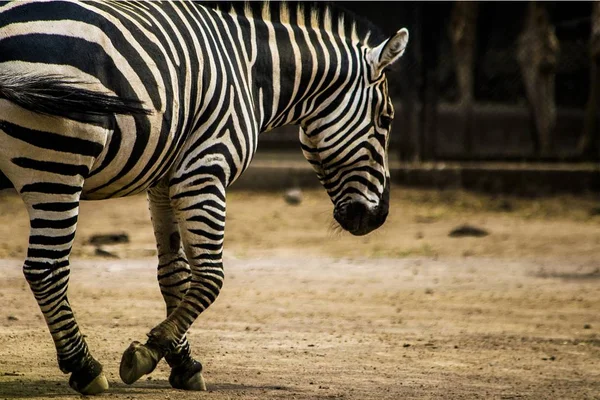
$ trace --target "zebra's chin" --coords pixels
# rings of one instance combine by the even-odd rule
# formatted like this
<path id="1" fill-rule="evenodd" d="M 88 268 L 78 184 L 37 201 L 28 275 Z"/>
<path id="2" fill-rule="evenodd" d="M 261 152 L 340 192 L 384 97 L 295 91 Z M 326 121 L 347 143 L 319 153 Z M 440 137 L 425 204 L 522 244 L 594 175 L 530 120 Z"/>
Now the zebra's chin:
<path id="1" fill-rule="evenodd" d="M 389 184 L 385 188 L 379 203 L 376 207 L 370 207 L 365 203 L 359 200 L 352 200 L 338 204 L 334 209 L 334 218 L 343 229 L 356 236 L 363 236 L 375 230 L 384 224 L 388 215 L 389 205 Z"/>

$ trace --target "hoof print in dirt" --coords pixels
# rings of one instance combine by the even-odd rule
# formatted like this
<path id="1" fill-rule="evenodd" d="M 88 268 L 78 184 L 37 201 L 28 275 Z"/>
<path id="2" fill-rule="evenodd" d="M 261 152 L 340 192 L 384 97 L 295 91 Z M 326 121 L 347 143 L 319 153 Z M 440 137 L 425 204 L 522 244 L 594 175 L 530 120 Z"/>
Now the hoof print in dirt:
<path id="1" fill-rule="evenodd" d="M 453 237 L 483 237 L 489 235 L 489 232 L 485 230 L 471 225 L 465 224 L 454 229 L 450 232 L 448 236 Z"/>

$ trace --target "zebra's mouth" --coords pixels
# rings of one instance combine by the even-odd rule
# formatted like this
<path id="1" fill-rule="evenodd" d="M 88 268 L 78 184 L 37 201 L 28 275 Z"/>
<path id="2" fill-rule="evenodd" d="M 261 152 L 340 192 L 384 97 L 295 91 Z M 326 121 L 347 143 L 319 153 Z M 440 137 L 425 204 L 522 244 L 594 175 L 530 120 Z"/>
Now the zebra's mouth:
<path id="1" fill-rule="evenodd" d="M 358 200 L 353 200 L 341 203 L 335 207 L 333 216 L 343 229 L 354 235 L 359 236 L 365 235 L 382 226 L 387 217 L 389 208 L 389 185 L 386 185 L 378 206 L 370 208 L 364 203 Z"/>

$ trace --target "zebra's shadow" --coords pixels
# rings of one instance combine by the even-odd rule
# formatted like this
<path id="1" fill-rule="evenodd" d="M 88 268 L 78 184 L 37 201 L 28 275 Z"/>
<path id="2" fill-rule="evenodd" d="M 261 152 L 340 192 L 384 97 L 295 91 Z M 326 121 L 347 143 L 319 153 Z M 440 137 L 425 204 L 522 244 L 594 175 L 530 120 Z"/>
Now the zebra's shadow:
<path id="1" fill-rule="evenodd" d="M 69 387 L 67 380 L 36 379 L 22 379 L 3 382 L 0 381 L 0 398 L 13 399 L 48 399 L 52 398 L 71 399 L 81 399 L 82 396 Z M 162 381 L 158 381 L 144 382 L 131 386 L 126 385 L 120 382 L 110 382 L 110 389 L 105 393 L 134 395 L 148 393 L 149 390 L 163 391 L 164 390 L 175 392 L 166 380 Z"/>
<path id="2" fill-rule="evenodd" d="M 70 388 L 66 380 L 39 379 L 39 380 L 20 379 L 3 382 L 0 381 L 0 398 L 13 399 L 49 399 L 53 398 L 70 399 L 82 399 L 80 395 Z M 121 382 L 110 382 L 110 387 L 106 393 L 109 394 L 120 394 L 132 396 L 139 394 L 147 394 L 153 391 L 168 394 L 182 394 L 180 390 L 172 389 L 167 380 L 152 380 L 146 381 L 138 382 L 131 386 L 125 384 Z M 262 386 L 237 384 L 238 383 L 217 383 L 207 385 L 208 391 L 223 392 L 233 392 L 241 390 L 272 391 L 287 391 L 292 390 L 288 387 L 277 385 L 266 385 Z"/>

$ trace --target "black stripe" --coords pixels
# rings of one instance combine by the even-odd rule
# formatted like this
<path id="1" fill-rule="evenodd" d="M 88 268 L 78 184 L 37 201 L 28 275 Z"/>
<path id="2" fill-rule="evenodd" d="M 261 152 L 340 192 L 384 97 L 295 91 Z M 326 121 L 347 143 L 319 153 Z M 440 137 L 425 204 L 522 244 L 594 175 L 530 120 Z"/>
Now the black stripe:
<path id="1" fill-rule="evenodd" d="M 204 202 L 198 203 L 193 204 L 185 208 L 182 208 L 181 211 L 200 210 L 206 210 L 206 207 L 209 207 L 225 212 L 226 208 L 223 204 L 212 200 L 205 200 Z"/>
<path id="2" fill-rule="evenodd" d="M 57 269 L 62 268 L 69 265 L 69 262 L 65 260 L 66 261 L 57 262 L 53 261 L 49 262 L 45 262 L 26 260 L 24 267 L 24 272 L 27 273 L 27 271 L 49 271 L 51 272 Z"/>
<path id="3" fill-rule="evenodd" d="M 97 157 L 101 152 L 103 148 L 101 144 L 91 141 L 79 138 L 69 137 L 53 133 L 35 130 L 19 126 L 6 121 L 0 121 L 0 130 L 4 131 L 7 135 L 37 147 L 61 152 L 93 157 Z"/>
<path id="4" fill-rule="evenodd" d="M 192 274 L 190 269 L 186 264 L 186 268 L 179 268 L 172 271 L 166 272 L 168 273 L 160 274 L 158 276 L 158 281 L 163 280 L 169 278 L 174 275 L 183 273 L 184 274 Z"/>
<path id="5" fill-rule="evenodd" d="M 203 244 L 199 244 L 193 245 L 191 247 L 203 250 L 216 251 L 220 250 L 223 246 L 224 245 L 217 243 L 218 244 L 204 243 Z"/>
<path id="6" fill-rule="evenodd" d="M 71 315 L 72 317 L 72 311 L 68 306 L 63 303 L 60 303 L 60 305 L 52 310 L 52 312 L 48 312 L 45 316 L 51 320 L 53 320 L 59 314 L 67 315 Z"/>
<path id="7" fill-rule="evenodd" d="M 35 192 L 36 193 L 59 194 L 67 194 L 72 195 L 81 192 L 82 188 L 79 186 L 75 186 L 63 184 L 55 183 L 41 182 L 43 183 L 36 183 L 24 185 L 20 192 L 23 193 Z"/>
<path id="8" fill-rule="evenodd" d="M 211 220 L 205 216 L 201 215 L 197 215 L 199 216 L 194 216 L 186 219 L 188 220 L 185 221 L 194 222 L 200 222 L 217 231 L 222 230 L 224 229 L 224 225 L 218 223 Z"/>
<path id="9" fill-rule="evenodd" d="M 72 210 L 79 206 L 79 202 L 51 202 L 47 203 L 39 203 L 33 205 L 33 209 L 38 210 L 47 211 L 62 212 Z"/>
<path id="10" fill-rule="evenodd" d="M 75 232 L 67 235 L 61 236 L 56 236 L 34 235 L 30 236 L 29 241 L 29 245 L 49 245 L 49 246 L 65 244 L 73 240 L 75 236 Z"/>
<path id="11" fill-rule="evenodd" d="M 57 250 L 46 249 L 36 248 L 29 247 L 27 253 L 27 258 L 38 258 L 59 259 L 68 256 L 70 253 L 71 249 Z"/>
<path id="12" fill-rule="evenodd" d="M 178 301 L 179 302 L 182 298 L 182 296 L 179 296 L 175 294 L 169 293 L 171 292 L 163 291 L 161 289 L 161 295 L 162 293 L 163 297 L 170 297 Z M 166 298 L 165 301 L 167 301 Z"/>
<path id="13" fill-rule="evenodd" d="M 165 283 L 161 283 L 160 286 L 162 288 L 166 288 L 177 287 L 185 284 L 191 281 L 191 276 L 188 276 L 174 283 L 167 284 Z"/>
<path id="14" fill-rule="evenodd" d="M 190 171 L 192 172 L 185 173 L 178 177 L 172 178 L 169 182 L 169 186 L 174 186 L 172 185 L 178 184 L 185 181 L 186 180 L 197 176 L 197 172 L 195 171 Z M 196 185 L 202 185 L 205 183 L 209 182 L 214 179 L 211 177 L 203 177 L 195 180 L 194 181 L 187 184 L 184 186 L 188 187 Z"/>
<path id="15" fill-rule="evenodd" d="M 95 167 L 93 171 L 88 175 L 88 178 L 98 174 L 111 164 L 116 157 L 121 146 L 122 137 L 122 133 L 120 128 L 116 121 L 114 116 L 111 117 L 110 125 L 112 129 L 112 135 L 110 135 L 109 142 L 105 146 L 105 151 L 102 160 L 101 165 Z"/>
<path id="16" fill-rule="evenodd" d="M 55 334 L 61 332 L 67 332 L 71 330 L 76 327 L 76 324 L 73 318 L 71 321 L 52 330 L 51 329 L 51 334 Z M 72 332 L 71 331 L 71 335 L 75 335 L 76 331 Z M 63 341 L 66 335 L 63 335 Z M 54 322 L 55 321 L 51 322 L 54 323 Z"/>
<path id="17" fill-rule="evenodd" d="M 186 294 L 186 301 L 188 296 L 195 302 L 189 301 L 185 303 L 188 304 L 192 309 L 199 314 L 205 310 L 214 302 L 215 298 L 214 294 L 200 288 L 190 288 Z M 199 292 L 199 294 L 196 293 Z"/>
<path id="18" fill-rule="evenodd" d="M 193 257 L 193 260 L 220 261 L 221 261 L 222 256 L 221 252 L 217 254 L 201 254 L 197 256 Z M 212 264 L 208 264 L 203 266 L 214 266 L 215 268 L 220 267 L 220 265 Z"/>
<path id="19" fill-rule="evenodd" d="M 31 220 L 31 228 L 38 229 L 48 228 L 55 229 L 63 229 L 71 227 L 75 225 L 77 221 L 77 216 L 66 219 L 59 220 L 35 219 Z"/>
<path id="20" fill-rule="evenodd" d="M 63 163 L 36 160 L 24 157 L 12 158 L 12 162 L 16 165 L 23 168 L 53 173 L 68 176 L 74 176 L 79 175 L 85 179 L 89 173 L 89 169 L 83 165 L 75 165 Z"/>
<path id="21" fill-rule="evenodd" d="M 197 229 L 188 229 L 189 232 L 196 235 L 201 236 L 209 240 L 216 241 L 222 240 L 223 239 L 223 235 L 222 233 L 214 234 L 203 230 Z"/>
<path id="22" fill-rule="evenodd" d="M 326 187 L 329 193 L 330 197 L 334 198 L 338 196 L 339 193 L 344 192 L 350 183 L 354 182 L 366 187 L 369 192 L 379 195 L 379 191 L 378 187 L 374 184 L 368 181 L 368 179 L 362 176 L 358 175 L 351 175 L 348 177 L 344 177 L 341 182 L 341 187 L 340 185 L 337 189 L 333 189 L 334 184 L 328 184 Z"/>
<path id="23" fill-rule="evenodd" d="M 201 277 L 201 279 L 205 281 L 209 281 L 213 283 L 218 289 L 222 288 L 223 284 L 223 277 L 221 276 L 215 276 L 207 274 Z M 203 282 L 201 281 L 192 280 L 192 283 L 196 283 L 203 284 Z"/>

